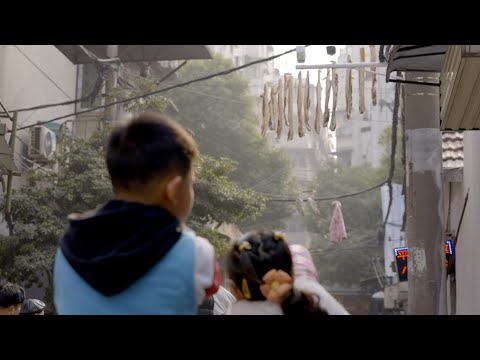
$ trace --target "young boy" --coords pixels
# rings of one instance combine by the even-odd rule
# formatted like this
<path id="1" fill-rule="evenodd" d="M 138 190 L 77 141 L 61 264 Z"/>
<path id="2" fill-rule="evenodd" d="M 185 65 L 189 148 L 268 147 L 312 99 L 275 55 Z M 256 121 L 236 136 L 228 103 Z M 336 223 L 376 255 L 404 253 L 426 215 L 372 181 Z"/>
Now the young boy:
<path id="1" fill-rule="evenodd" d="M 19 315 L 21 308 L 22 304 L 25 300 L 25 292 L 23 288 L 19 285 L 5 281 L 6 280 L 0 280 L 0 315 Z"/>
<path id="2" fill-rule="evenodd" d="M 114 192 L 114 198 L 98 209 L 82 214 L 69 215 L 70 224 L 61 241 L 56 257 L 54 269 L 54 302 L 58 314 L 196 314 L 198 305 L 217 291 L 220 284 L 220 274 L 213 247 L 207 240 L 198 237 L 185 226 L 194 202 L 192 165 L 198 156 L 197 146 L 191 135 L 179 124 L 161 115 L 145 113 L 137 116 L 113 130 L 107 149 L 106 161 Z"/>

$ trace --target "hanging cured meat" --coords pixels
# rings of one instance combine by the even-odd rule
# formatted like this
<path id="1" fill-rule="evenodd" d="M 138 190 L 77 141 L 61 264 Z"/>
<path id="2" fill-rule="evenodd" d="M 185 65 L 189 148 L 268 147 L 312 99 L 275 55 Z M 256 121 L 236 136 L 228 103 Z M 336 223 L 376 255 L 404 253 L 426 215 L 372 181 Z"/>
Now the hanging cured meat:
<path id="1" fill-rule="evenodd" d="M 310 207 L 310 208 L 315 215 L 320 216 L 321 213 L 320 212 L 314 199 L 310 197 L 307 200 Z"/>
<path id="2" fill-rule="evenodd" d="M 263 100 L 262 113 L 263 116 L 261 130 L 261 136 L 265 136 L 267 131 L 269 116 L 269 111 L 268 92 L 268 88 L 266 84 L 264 84 Z"/>
<path id="3" fill-rule="evenodd" d="M 310 107 L 311 103 L 310 98 L 310 86 L 309 77 L 309 73 L 307 70 L 307 74 L 305 86 L 305 107 L 304 111 L 305 125 L 307 130 L 311 132 L 311 127 L 309 122 L 310 114 Z"/>
<path id="4" fill-rule="evenodd" d="M 293 76 L 289 76 L 288 79 L 288 117 L 289 129 L 288 136 L 287 140 L 293 140 L 294 134 L 294 116 L 293 89 Z"/>
<path id="5" fill-rule="evenodd" d="M 338 75 L 335 69 L 332 69 L 332 78 L 333 96 L 333 100 L 332 115 L 330 123 L 330 129 L 331 131 L 335 131 L 336 127 L 336 110 L 337 106 L 338 90 Z"/>
<path id="6" fill-rule="evenodd" d="M 352 69 L 349 67 L 346 71 L 345 95 L 346 97 L 346 115 L 347 119 L 351 119 L 352 110 L 353 106 L 352 97 Z M 352 62 L 351 57 L 352 56 L 348 55 L 347 60 L 348 64 Z"/>
<path id="7" fill-rule="evenodd" d="M 270 100 L 271 108 L 270 106 L 271 117 L 271 121 L 272 125 L 271 130 L 276 130 L 277 128 L 277 116 L 278 110 L 277 99 L 278 101 L 277 94 L 277 89 L 273 87 L 272 86 Z"/>
<path id="8" fill-rule="evenodd" d="M 330 69 L 327 69 L 326 86 L 325 103 L 324 112 L 324 116 L 323 127 L 328 127 L 329 122 L 330 118 L 329 102 L 330 98 L 331 84 L 330 73 Z"/>
<path id="9" fill-rule="evenodd" d="M 280 139 L 281 137 L 283 127 L 284 117 L 284 88 L 282 79 L 279 79 L 278 86 L 278 101 L 277 99 L 278 105 L 278 114 L 277 119 L 278 117 L 277 128 L 277 139 Z"/>
<path id="10" fill-rule="evenodd" d="M 301 137 L 305 136 L 304 127 L 304 98 L 303 94 L 302 77 L 302 73 L 300 70 L 298 77 L 298 81 L 297 100 L 298 124 L 298 133 L 299 137 Z"/>
<path id="11" fill-rule="evenodd" d="M 320 133 L 321 123 L 323 115 L 321 107 L 321 94 L 322 90 L 321 81 L 321 70 L 318 70 L 318 80 L 316 90 L 316 104 L 315 121 L 314 126 L 315 130 L 318 134 Z"/>
<path id="12" fill-rule="evenodd" d="M 295 205 L 296 207 L 298 212 L 303 216 L 305 216 L 305 213 L 303 205 L 303 201 L 299 198 L 295 201 Z"/>
<path id="13" fill-rule="evenodd" d="M 365 111 L 365 71 L 362 67 L 359 71 L 359 111 L 362 115 Z M 365 62 L 365 50 L 362 46 L 362 48 L 360 48 L 360 58 L 361 62 Z"/>
<path id="14" fill-rule="evenodd" d="M 376 73 L 376 67 L 372 67 L 371 69 L 372 73 L 372 85 L 371 92 L 372 104 L 374 107 L 377 103 L 376 80 L 376 76 L 375 71 Z M 369 46 L 370 50 L 370 60 L 372 63 L 376 62 L 376 52 L 375 45 L 371 45 Z"/>
<path id="15" fill-rule="evenodd" d="M 289 97 L 288 78 L 288 74 L 284 74 L 284 115 L 285 125 L 288 126 L 289 126 L 288 114 L 287 112 Z"/>

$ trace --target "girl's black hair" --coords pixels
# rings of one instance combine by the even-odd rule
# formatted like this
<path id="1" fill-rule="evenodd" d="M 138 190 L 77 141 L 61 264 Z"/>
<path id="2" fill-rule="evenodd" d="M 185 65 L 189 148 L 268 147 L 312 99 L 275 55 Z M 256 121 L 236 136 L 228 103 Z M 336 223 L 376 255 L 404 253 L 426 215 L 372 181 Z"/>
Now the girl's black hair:
<path id="1" fill-rule="evenodd" d="M 228 275 L 235 285 L 244 295 L 248 300 L 255 301 L 259 301 L 266 300 L 260 290 L 263 276 L 269 271 L 273 269 L 284 271 L 293 277 L 293 264 L 291 255 L 288 244 L 284 241 L 283 237 L 279 238 L 273 231 L 256 231 L 247 234 L 241 239 L 235 243 L 227 256 L 226 263 Z M 320 308 L 318 299 L 314 297 L 293 289 L 292 292 L 285 298 L 281 304 L 282 309 L 285 315 L 295 315 L 308 314 L 327 315 L 326 311 Z M 248 289 L 245 289 L 244 280 L 245 279 Z"/>

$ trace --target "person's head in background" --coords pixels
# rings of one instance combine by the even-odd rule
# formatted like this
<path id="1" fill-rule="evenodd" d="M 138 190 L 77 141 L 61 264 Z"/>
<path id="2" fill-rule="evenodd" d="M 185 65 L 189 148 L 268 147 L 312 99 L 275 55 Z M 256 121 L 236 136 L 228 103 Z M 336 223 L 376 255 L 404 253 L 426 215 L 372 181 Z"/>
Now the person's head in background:
<path id="1" fill-rule="evenodd" d="M 193 163 L 199 156 L 197 145 L 189 132 L 179 124 L 165 116 L 153 113 L 142 113 L 116 127 L 112 132 L 107 149 L 106 162 L 116 199 L 131 202 L 163 207 L 182 222 L 186 221 L 192 209 L 194 200 L 193 183 Z"/>
<path id="2" fill-rule="evenodd" d="M 19 315 L 22 303 L 25 301 L 25 293 L 24 288 L 20 286 L 9 282 L 0 280 L 0 315 Z"/>
<path id="3" fill-rule="evenodd" d="M 232 288 L 232 292 L 237 300 L 260 301 L 268 300 L 261 288 L 266 285 L 264 277 L 272 270 L 280 270 L 284 272 L 287 277 L 293 278 L 293 265 L 291 253 L 288 245 L 284 239 L 283 235 L 269 231 L 255 231 L 247 234 L 241 239 L 235 243 L 227 256 L 227 269 L 228 275 L 233 283 Z M 306 294 L 297 291 L 291 287 L 285 287 L 286 290 L 280 301 L 280 305 L 284 314 L 289 315 L 304 314 L 309 313 L 314 314 L 327 315 L 318 305 L 318 300 Z M 270 287 L 274 288 L 273 283 Z"/>
<path id="4" fill-rule="evenodd" d="M 21 305 L 20 315 L 44 315 L 45 303 L 37 299 L 28 299 Z"/>

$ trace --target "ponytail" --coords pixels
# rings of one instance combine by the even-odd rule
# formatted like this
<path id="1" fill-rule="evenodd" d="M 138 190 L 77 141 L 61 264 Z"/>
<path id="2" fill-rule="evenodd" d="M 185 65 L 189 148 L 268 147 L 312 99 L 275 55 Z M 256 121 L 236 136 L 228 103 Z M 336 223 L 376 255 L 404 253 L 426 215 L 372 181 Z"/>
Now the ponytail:
<path id="1" fill-rule="evenodd" d="M 284 299 L 280 305 L 285 315 L 328 315 L 328 313 L 320 307 L 319 303 L 318 298 L 299 291 L 294 289 Z"/>

